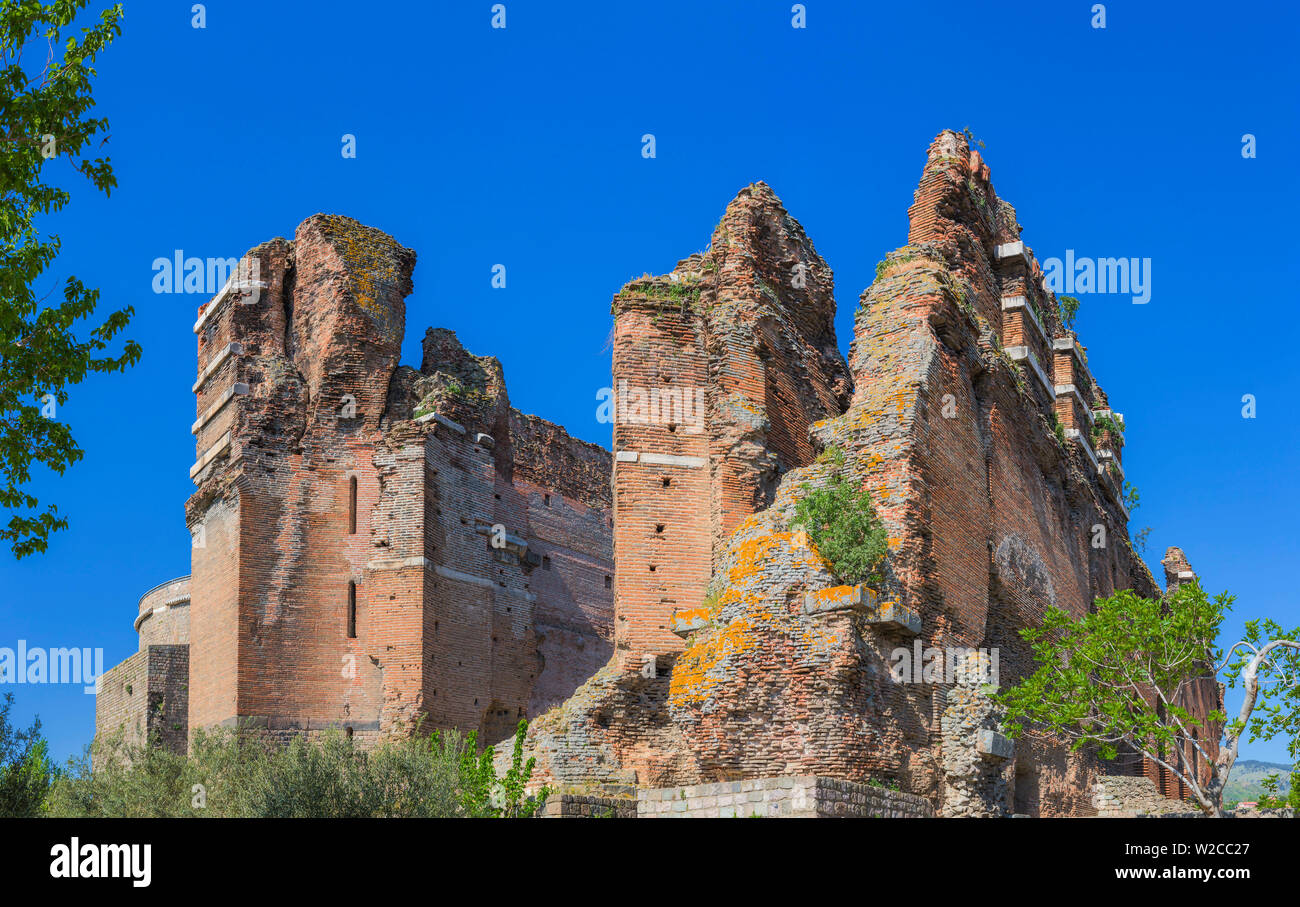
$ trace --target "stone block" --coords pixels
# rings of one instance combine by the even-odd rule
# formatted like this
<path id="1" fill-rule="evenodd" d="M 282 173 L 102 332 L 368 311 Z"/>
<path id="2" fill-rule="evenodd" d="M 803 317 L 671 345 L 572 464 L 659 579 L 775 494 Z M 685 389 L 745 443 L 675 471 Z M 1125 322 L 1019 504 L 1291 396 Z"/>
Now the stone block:
<path id="1" fill-rule="evenodd" d="M 876 605 L 877 593 L 864 584 L 838 586 L 804 593 L 803 612 L 809 615 L 842 611 L 868 611 Z"/>
<path id="2" fill-rule="evenodd" d="M 1014 754 L 1014 741 L 999 732 L 988 729 L 983 729 L 978 732 L 977 743 L 977 750 L 984 757 L 997 760 L 1006 760 L 1012 758 Z"/>

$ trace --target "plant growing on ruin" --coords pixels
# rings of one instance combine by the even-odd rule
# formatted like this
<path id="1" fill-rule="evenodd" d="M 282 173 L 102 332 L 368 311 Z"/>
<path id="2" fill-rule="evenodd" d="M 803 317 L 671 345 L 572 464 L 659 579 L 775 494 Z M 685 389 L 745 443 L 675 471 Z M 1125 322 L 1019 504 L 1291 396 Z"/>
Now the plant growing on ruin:
<path id="1" fill-rule="evenodd" d="M 1132 545 L 1133 549 L 1142 555 L 1145 555 L 1147 548 L 1149 536 L 1152 531 L 1152 527 L 1146 526 L 1132 537 Z"/>
<path id="2" fill-rule="evenodd" d="M 835 445 L 831 445 L 822 450 L 816 459 L 816 463 L 824 465 L 832 465 L 836 467 L 843 467 L 846 461 L 846 457 L 843 449 Z"/>
<path id="3" fill-rule="evenodd" d="M 1094 441 L 1099 441 L 1103 432 L 1109 432 L 1112 437 L 1119 437 L 1123 430 L 1121 422 L 1116 418 L 1110 415 L 1097 416 L 1094 421 L 1091 430 L 1091 435 Z"/>
<path id="4" fill-rule="evenodd" d="M 105 10 L 98 22 L 73 37 L 65 34 L 86 0 L 65 0 L 55 3 L 5 3 L 0 11 L 0 112 L 0 234 L 0 505 L 12 514 L 0 535 L 18 557 L 46 550 L 50 534 L 68 525 L 54 504 L 43 508 L 29 489 L 33 463 L 59 473 L 83 457 L 67 423 L 58 419 L 57 408 L 67 403 L 69 385 L 79 384 L 89 372 L 118 372 L 138 362 L 141 351 L 135 341 L 126 341 L 119 356 L 103 355 L 112 339 L 125 328 L 133 312 L 130 306 L 115 312 L 80 337 L 74 327 L 94 314 L 100 292 L 69 275 L 58 302 L 46 304 L 51 288 L 38 295 L 35 287 L 60 252 L 60 241 L 42 221 L 65 207 L 72 197 L 68 190 L 45 181 L 46 168 L 67 165 L 107 196 L 116 183 L 108 158 L 87 157 L 99 135 L 107 142 L 108 120 L 88 116 L 94 105 L 91 88 L 95 59 L 120 32 L 121 5 Z"/>
<path id="5" fill-rule="evenodd" d="M 536 814 L 550 794 L 549 789 L 544 787 L 534 796 L 527 795 L 526 790 L 535 766 L 535 758 L 523 759 L 523 751 L 528 722 L 521 720 L 515 734 L 510 765 L 504 776 L 498 777 L 496 773 L 494 747 L 489 746 L 476 755 L 477 732 L 470 732 L 460 758 L 460 797 L 464 814 L 471 817 L 528 818 Z"/>
<path id="6" fill-rule="evenodd" d="M 985 145 L 983 141 L 976 139 L 970 127 L 966 126 L 960 133 L 967 139 L 968 146 L 973 149 L 977 144 L 981 149 L 985 147 Z"/>
<path id="7" fill-rule="evenodd" d="M 1066 443 L 1065 427 L 1057 415 L 1053 412 L 1053 432 L 1059 444 L 1063 447 Z"/>
<path id="8" fill-rule="evenodd" d="M 1206 816 L 1223 815 L 1223 791 L 1236 759 L 1240 740 L 1286 738 L 1293 759 L 1300 756 L 1300 628 L 1288 632 L 1270 619 L 1247 621 L 1245 635 L 1225 652 L 1216 647 L 1216 639 L 1233 600 L 1226 592 L 1210 599 L 1197 582 L 1182 585 L 1163 599 L 1147 599 L 1128 589 L 1097 600 L 1089 613 L 1077 619 L 1056 607 L 1049 607 L 1041 625 L 1020 631 L 1031 648 L 1038 670 L 997 697 L 1006 708 L 1005 729 L 1012 738 L 1023 735 L 1068 741 L 1073 749 L 1095 749 L 1103 759 L 1116 759 L 1120 748 L 1136 751 L 1183 781 Z M 1230 721 L 1220 707 L 1197 719 L 1189 707 L 1196 690 L 1216 690 L 1219 675 L 1233 688 L 1241 685 L 1244 695 L 1237 717 Z"/>
<path id="9" fill-rule="evenodd" d="M 844 583 L 880 582 L 878 571 L 887 550 L 887 534 L 876 513 L 866 489 L 855 488 L 838 469 L 832 475 L 825 486 L 810 490 L 797 502 L 792 526 L 806 530 L 824 562 Z"/>
<path id="10" fill-rule="evenodd" d="M 1075 328 L 1075 323 L 1081 300 L 1072 296 L 1061 296 L 1057 298 L 1058 312 L 1061 322 L 1067 331 L 1073 332 Z"/>
<path id="11" fill-rule="evenodd" d="M 1130 482 L 1125 481 L 1123 488 L 1123 501 L 1128 512 L 1131 513 L 1138 508 L 1140 500 L 1140 495 L 1137 488 Z M 1112 463 L 1112 475 L 1119 481 L 1118 471 Z"/>

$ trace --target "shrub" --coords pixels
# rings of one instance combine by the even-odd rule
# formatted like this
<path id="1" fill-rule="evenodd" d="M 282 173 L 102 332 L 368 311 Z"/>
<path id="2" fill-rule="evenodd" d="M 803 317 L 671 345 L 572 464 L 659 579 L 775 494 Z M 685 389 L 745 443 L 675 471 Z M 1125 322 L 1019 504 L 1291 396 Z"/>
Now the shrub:
<path id="1" fill-rule="evenodd" d="M 476 735 L 447 731 L 382 742 L 366 750 L 334 730 L 316 737 L 296 737 L 282 746 L 253 729 L 220 729 L 196 734 L 187 757 L 161 747 L 124 743 L 120 734 L 98 741 L 56 778 L 47 802 L 47 814 L 68 817 L 217 817 L 346 818 L 526 817 L 535 814 L 548 792 L 531 797 L 524 794 L 534 763 L 521 760 L 526 722 L 519 723 L 512 764 L 502 779 L 494 773 L 492 747 L 476 755 Z"/>
<path id="2" fill-rule="evenodd" d="M 881 581 L 877 572 L 887 550 L 887 535 L 876 514 L 868 492 L 855 488 L 837 470 L 825 486 L 812 490 L 797 502 L 793 526 L 807 531 L 822 558 L 834 573 L 845 583 Z"/>

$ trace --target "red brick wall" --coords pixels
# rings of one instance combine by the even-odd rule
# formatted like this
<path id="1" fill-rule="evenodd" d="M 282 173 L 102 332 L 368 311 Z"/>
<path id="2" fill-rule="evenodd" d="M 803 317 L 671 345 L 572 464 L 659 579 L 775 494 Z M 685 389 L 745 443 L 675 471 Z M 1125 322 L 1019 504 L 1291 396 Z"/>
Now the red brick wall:
<path id="1" fill-rule="evenodd" d="M 212 303 L 199 332 L 199 373 L 233 341 L 242 346 L 198 386 L 196 407 L 201 415 L 221 399 L 221 386 L 244 385 L 198 432 L 198 458 L 231 431 L 232 444 L 199 469 L 186 517 L 204 543 L 193 552 L 193 727 L 251 721 L 283 735 L 344 725 L 358 737 L 446 726 L 505 735 L 519 718 L 561 699 L 610 655 L 612 631 L 609 453 L 510 408 L 499 363 L 467 354 L 448 331 L 428 333 L 422 371 L 396 366 L 414 255 L 380 232 L 344 218 L 317 216 L 302 223 L 292 244 L 277 240 L 253 250 L 264 286 L 255 300 Z M 489 530 L 501 524 L 518 544 L 505 551 L 489 547 Z M 356 636 L 348 637 L 349 583 L 355 583 Z M 351 480 L 356 479 L 355 534 L 351 498 Z"/>
<path id="2" fill-rule="evenodd" d="M 637 422 L 629 411 L 617 417 L 614 428 L 614 536 L 616 621 L 615 635 L 618 652 L 658 654 L 680 650 L 681 642 L 667 627 L 675 609 L 697 605 L 704 597 L 711 570 L 711 487 L 708 467 L 709 429 L 697 432 L 664 420 Z M 617 298 L 614 343 L 614 389 L 617 397 L 626 385 L 630 394 L 679 389 L 691 394 L 708 387 L 708 360 L 705 351 L 704 325 L 697 311 L 657 303 L 645 293 L 626 290 Z M 691 458 L 695 465 L 649 462 L 646 455 Z"/>
<path id="3" fill-rule="evenodd" d="M 674 611 L 698 607 L 705 597 L 709 579 L 734 531 L 743 521 L 772 502 L 781 474 L 811 461 L 816 453 L 808 431 L 813 422 L 843 412 L 852 383 L 833 336 L 833 276 L 804 233 L 765 183 L 743 189 L 725 211 L 708 252 L 683 260 L 669 276 L 633 280 L 614 298 L 614 389 L 620 406 L 624 384 L 635 391 L 685 390 L 705 404 L 702 431 L 664 417 L 637 424 L 631 411 L 617 414 L 614 436 L 615 480 L 616 635 L 619 650 L 663 654 L 680 650 L 681 642 L 667 627 Z"/>

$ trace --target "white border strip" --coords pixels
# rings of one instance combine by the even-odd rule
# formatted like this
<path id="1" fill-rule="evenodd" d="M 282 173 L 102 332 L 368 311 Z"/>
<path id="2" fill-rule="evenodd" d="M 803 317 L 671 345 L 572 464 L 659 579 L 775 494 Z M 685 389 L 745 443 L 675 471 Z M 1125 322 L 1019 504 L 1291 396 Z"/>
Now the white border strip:
<path id="1" fill-rule="evenodd" d="M 1049 394 L 1054 403 L 1056 397 L 1055 386 L 1047 377 L 1032 351 L 1028 346 L 1012 346 L 1004 348 L 1008 356 L 1014 361 L 1021 361 L 1028 360 L 1032 370 Z"/>
<path id="2" fill-rule="evenodd" d="M 204 384 L 220 367 L 230 355 L 241 356 L 244 351 L 242 343 L 236 342 L 231 342 L 209 362 L 192 387 L 192 392 L 197 393 Z"/>
<path id="3" fill-rule="evenodd" d="M 190 469 L 189 474 L 192 480 L 213 460 L 231 445 L 232 439 L 231 431 L 227 431 L 223 437 L 209 448 Z"/>
<path id="4" fill-rule="evenodd" d="M 235 383 L 224 392 L 191 427 L 191 433 L 196 435 L 203 426 L 208 422 L 236 395 L 242 396 L 249 394 L 249 388 L 247 384 Z"/>

